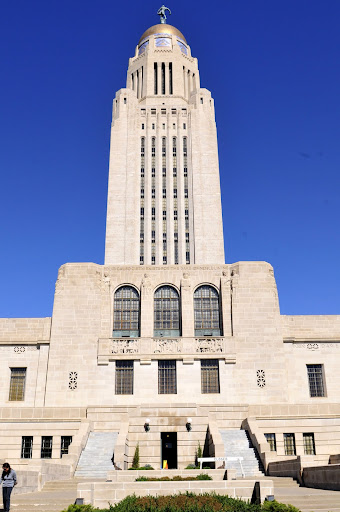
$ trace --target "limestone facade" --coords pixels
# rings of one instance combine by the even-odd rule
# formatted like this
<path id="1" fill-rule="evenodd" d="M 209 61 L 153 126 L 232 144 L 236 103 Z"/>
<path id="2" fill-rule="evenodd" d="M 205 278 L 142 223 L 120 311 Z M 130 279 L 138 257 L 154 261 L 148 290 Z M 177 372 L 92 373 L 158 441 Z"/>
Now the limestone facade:
<path id="1" fill-rule="evenodd" d="M 209 91 L 200 87 L 198 64 L 184 38 L 174 27 L 165 28 L 157 25 L 143 35 L 129 64 L 126 88 L 119 91 L 114 101 L 110 158 L 105 265 L 90 263 L 69 263 L 60 267 L 56 284 L 52 318 L 0 319 L 0 452 L 19 468 L 40 467 L 42 438 L 53 437 L 50 461 L 75 468 L 90 431 L 114 431 L 119 433 L 114 460 L 125 468 L 131 463 L 136 444 L 140 445 L 141 463 L 161 464 L 161 433 L 177 432 L 178 468 L 193 462 L 198 441 L 210 455 L 225 455 L 220 430 L 246 428 L 265 465 L 293 458 L 286 452 L 286 434 L 295 434 L 295 455 L 305 456 L 305 436 L 312 434 L 316 453 L 308 455 L 308 463 L 325 464 L 331 455 L 340 454 L 340 375 L 340 316 L 281 316 L 273 268 L 266 262 L 224 263 L 222 224 L 216 132 L 213 101 Z M 134 299 L 134 327 L 118 329 L 115 323 L 119 292 L 127 289 Z M 33 438 L 30 457 L 22 457 L 23 438 Z M 68 453 L 60 456 L 64 437 L 73 438 Z M 158 297 L 163 288 L 175 298 L 172 304 Z M 275 435 L 276 449 L 272 452 L 264 434 Z M 123 293 L 120 304 L 130 320 L 132 316 Z M 171 387 L 161 382 L 163 368 L 171 380 Z M 211 387 L 205 380 L 210 370 L 215 384 Z M 209 295 L 198 300 L 197 293 L 204 289 Z M 145 418 L 150 418 L 150 432 L 144 429 Z M 192 418 L 192 430 L 186 429 L 187 417 Z"/>

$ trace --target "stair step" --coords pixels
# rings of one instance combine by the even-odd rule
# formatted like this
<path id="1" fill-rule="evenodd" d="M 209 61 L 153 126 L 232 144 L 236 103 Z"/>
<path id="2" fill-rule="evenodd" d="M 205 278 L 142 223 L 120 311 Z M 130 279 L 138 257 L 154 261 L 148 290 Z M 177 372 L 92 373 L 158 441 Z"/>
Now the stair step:
<path id="1" fill-rule="evenodd" d="M 88 438 L 87 443 L 80 457 L 75 473 L 75 477 L 85 477 L 106 478 L 107 472 L 113 469 L 112 458 L 118 435 L 118 432 L 91 432 Z"/>
<path id="2" fill-rule="evenodd" d="M 241 465 L 239 461 L 226 461 L 225 464 L 226 469 L 236 469 L 236 476 L 242 476 L 242 471 L 247 476 L 257 477 L 259 475 L 263 475 L 260 462 L 257 458 L 256 453 L 249 439 L 245 430 L 229 430 L 225 431 L 220 431 L 221 437 L 223 441 L 225 450 L 225 457 L 238 457 L 242 458 Z"/>

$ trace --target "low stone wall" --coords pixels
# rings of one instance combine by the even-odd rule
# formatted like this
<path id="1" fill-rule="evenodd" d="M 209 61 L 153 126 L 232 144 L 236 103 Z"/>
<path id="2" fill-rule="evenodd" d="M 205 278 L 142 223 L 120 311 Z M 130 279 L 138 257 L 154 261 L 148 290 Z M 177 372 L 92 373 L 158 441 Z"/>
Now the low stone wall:
<path id="1" fill-rule="evenodd" d="M 303 474 L 303 481 L 305 486 L 315 488 L 330 490 L 340 490 L 340 464 L 333 464 L 326 466 L 308 467 L 304 469 Z"/>
<path id="2" fill-rule="evenodd" d="M 34 470 L 20 470 L 16 471 L 18 483 L 13 492 L 16 494 L 20 494 L 38 491 L 42 489 L 44 485 L 47 481 L 60 480 L 66 480 L 70 478 L 70 466 L 43 462 L 40 469 Z"/>
<path id="3" fill-rule="evenodd" d="M 329 464 L 340 464 L 340 454 L 336 454 L 338 455 L 330 455 L 329 460 Z"/>
<path id="4" fill-rule="evenodd" d="M 210 481 L 179 481 L 171 482 L 167 481 L 145 482 L 83 482 L 78 484 L 77 489 L 77 498 L 83 498 L 85 504 L 91 504 L 95 507 L 102 508 L 107 508 L 110 503 L 114 504 L 120 501 L 129 495 L 136 494 L 137 496 L 160 495 L 166 495 L 182 493 L 188 491 L 198 494 L 214 492 L 236 498 L 240 498 L 246 500 L 250 500 L 252 496 L 255 484 L 255 480 L 245 480 L 221 481 L 214 480 Z M 273 480 L 260 481 L 261 502 L 263 502 L 266 496 L 274 494 Z"/>
<path id="5" fill-rule="evenodd" d="M 283 461 L 272 462 L 268 464 L 267 469 L 267 473 L 269 476 L 273 476 L 290 477 L 294 479 L 299 483 L 302 484 L 301 471 L 301 463 L 300 456 L 296 458 Z"/>
<path id="6" fill-rule="evenodd" d="M 13 494 L 20 494 L 32 492 L 39 490 L 40 472 L 38 471 L 27 471 L 20 470 L 16 471 L 18 484 L 13 488 Z"/>

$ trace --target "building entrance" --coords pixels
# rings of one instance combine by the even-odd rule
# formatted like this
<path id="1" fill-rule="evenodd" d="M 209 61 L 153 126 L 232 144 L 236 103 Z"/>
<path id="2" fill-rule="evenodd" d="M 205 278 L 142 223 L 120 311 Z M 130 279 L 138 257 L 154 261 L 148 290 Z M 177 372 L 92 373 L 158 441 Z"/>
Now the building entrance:
<path id="1" fill-rule="evenodd" d="M 177 469 L 177 432 L 161 432 L 161 461 L 162 467 L 166 467 L 165 463 L 169 469 Z"/>

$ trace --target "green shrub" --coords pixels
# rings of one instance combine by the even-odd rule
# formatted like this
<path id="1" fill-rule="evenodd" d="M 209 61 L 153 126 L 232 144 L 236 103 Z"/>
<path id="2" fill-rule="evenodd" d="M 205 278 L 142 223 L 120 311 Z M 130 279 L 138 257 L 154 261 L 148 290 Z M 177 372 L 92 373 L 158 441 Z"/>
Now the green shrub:
<path id="1" fill-rule="evenodd" d="M 207 474 L 202 473 L 198 475 L 197 474 L 196 480 L 212 480 L 212 477 Z"/>
<path id="2" fill-rule="evenodd" d="M 185 481 L 206 480 L 213 480 L 211 479 L 213 478 L 208 475 L 204 474 L 200 474 L 200 475 L 189 477 L 191 476 L 185 477 L 184 477 L 177 475 L 172 478 L 168 476 L 160 477 L 150 477 L 142 476 L 136 479 L 135 481 Z"/>
<path id="3" fill-rule="evenodd" d="M 114 512 L 197 512 L 261 512 L 260 506 L 256 505 L 250 505 L 243 501 L 238 499 L 233 499 L 226 496 L 221 496 L 213 494 L 208 494 L 196 495 L 192 493 L 188 493 L 169 496 L 149 496 L 143 497 L 129 496 L 113 507 Z"/>
<path id="4" fill-rule="evenodd" d="M 187 469 L 200 469 L 200 466 L 198 466 L 194 464 L 190 464 L 186 467 L 184 468 Z"/>
<path id="5" fill-rule="evenodd" d="M 113 510 L 113 506 L 111 504 L 109 509 L 103 509 L 93 508 L 92 505 L 78 505 L 72 504 L 66 509 L 61 512 L 109 512 Z"/>
<path id="6" fill-rule="evenodd" d="M 262 510 L 266 512 L 299 512 L 299 509 L 297 508 L 292 505 L 288 505 L 281 503 L 280 503 L 275 500 L 273 501 L 269 501 L 265 502 L 262 506 Z"/>
<path id="7" fill-rule="evenodd" d="M 137 443 L 135 450 L 135 451 L 132 463 L 132 468 L 135 469 L 139 468 L 139 443 Z"/>
<path id="8" fill-rule="evenodd" d="M 148 496 L 144 497 L 128 496 L 120 502 L 115 505 L 110 505 L 108 509 L 100 509 L 94 508 L 90 505 L 70 505 L 67 509 L 61 512 L 185 512 L 285 512 L 301 512 L 297 508 L 291 505 L 286 505 L 276 501 L 270 502 L 265 502 L 262 506 L 250 504 L 240 499 L 236 499 L 223 495 L 204 493 L 206 494 L 197 495 L 193 493 L 187 492 L 188 493 L 169 496 Z M 162 480 L 170 480 L 169 477 L 163 477 Z"/>

